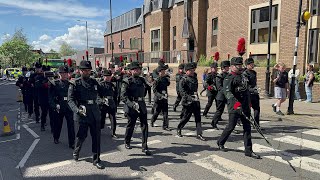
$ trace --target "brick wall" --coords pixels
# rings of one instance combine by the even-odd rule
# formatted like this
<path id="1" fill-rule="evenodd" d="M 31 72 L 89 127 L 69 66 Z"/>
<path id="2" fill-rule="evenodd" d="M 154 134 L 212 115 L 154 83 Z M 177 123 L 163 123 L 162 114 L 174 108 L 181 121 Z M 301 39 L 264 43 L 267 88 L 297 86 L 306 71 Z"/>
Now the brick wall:
<path id="1" fill-rule="evenodd" d="M 136 49 L 130 50 L 130 38 L 135 38 L 133 37 L 140 38 L 141 36 L 141 30 L 140 26 L 137 26 L 126 30 L 114 33 L 112 37 L 113 37 L 114 47 L 114 53 L 121 53 L 132 52 L 136 52 L 141 49 Z M 104 43 L 105 53 L 110 54 L 111 54 L 110 44 L 111 40 L 111 36 L 109 35 L 105 36 L 104 37 Z M 122 40 L 120 39 L 124 40 L 124 49 L 120 50 L 122 49 L 119 47 L 119 42 Z"/>

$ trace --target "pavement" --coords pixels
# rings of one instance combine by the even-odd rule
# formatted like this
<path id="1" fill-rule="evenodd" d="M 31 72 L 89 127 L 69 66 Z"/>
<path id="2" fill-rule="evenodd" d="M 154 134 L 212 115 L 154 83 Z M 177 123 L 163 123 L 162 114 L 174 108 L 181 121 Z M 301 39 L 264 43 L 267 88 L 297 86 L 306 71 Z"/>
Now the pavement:
<path id="1" fill-rule="evenodd" d="M 282 117 L 282 121 L 278 121 L 278 117 L 272 110 L 271 106 L 273 99 L 261 99 L 261 126 L 265 129 L 264 134 L 280 154 L 274 152 L 255 130 L 252 131 L 253 149 L 263 157 L 259 160 L 249 158 L 244 156 L 242 134 L 232 133 L 226 144 L 229 152 L 222 152 L 217 149 L 216 142 L 228 121 L 223 121 L 218 125 L 221 130 L 213 130 L 210 125 L 211 119 L 202 117 L 203 127 L 203 135 L 208 141 L 201 141 L 196 139 L 195 125 L 193 116 L 182 132 L 184 137 L 178 138 L 175 130 L 180 119 L 178 114 L 182 106 L 178 106 L 178 112 L 173 112 L 170 105 L 169 112 L 170 127 L 174 130 L 165 133 L 161 127 L 163 117 L 159 116 L 156 127 L 149 127 L 149 135 L 148 144 L 153 156 L 145 156 L 141 151 L 141 132 L 138 124 L 132 140 L 133 150 L 126 150 L 123 145 L 126 120 L 121 112 L 122 108 L 118 110 L 117 118 L 118 124 L 117 129 L 118 139 L 111 139 L 110 134 L 110 121 L 106 120 L 107 128 L 102 130 L 101 145 L 102 154 L 101 158 L 107 169 L 99 170 L 91 164 L 91 139 L 89 134 L 80 153 L 81 159 L 78 163 L 72 160 L 72 150 L 68 148 L 66 127 L 64 123 L 59 145 L 54 144 L 49 125 L 44 133 L 40 131 L 40 125 L 35 123 L 33 118 L 29 119 L 21 104 L 16 102 L 16 86 L 11 82 L 4 83 L 0 80 L 0 114 L 8 117 L 11 127 L 17 131 L 15 135 L 8 137 L 0 137 L 0 180 L 31 179 L 149 179 L 163 179 L 167 180 L 178 179 L 261 179 L 319 179 L 320 171 L 320 135 L 319 124 L 316 120 L 318 104 L 306 104 L 302 102 L 295 102 L 295 115 L 286 116 Z M 169 89 L 169 105 L 175 101 L 175 90 Z M 204 107 L 206 103 L 206 97 L 201 97 L 201 106 Z M 212 117 L 215 110 L 214 104 L 208 116 Z M 226 111 L 221 118 L 228 119 Z M 282 109 L 284 113 L 287 107 L 285 104 Z M 242 126 L 235 128 L 241 132 Z M 151 106 L 147 105 L 150 113 Z M 148 119 L 152 118 L 149 112 Z"/>

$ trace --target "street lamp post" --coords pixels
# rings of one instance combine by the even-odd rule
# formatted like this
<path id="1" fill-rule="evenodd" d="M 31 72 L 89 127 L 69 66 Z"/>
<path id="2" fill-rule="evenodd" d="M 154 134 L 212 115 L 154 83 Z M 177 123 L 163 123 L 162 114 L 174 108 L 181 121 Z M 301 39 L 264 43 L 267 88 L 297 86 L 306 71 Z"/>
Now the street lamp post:
<path id="1" fill-rule="evenodd" d="M 271 55 L 271 51 L 272 31 L 272 0 L 270 0 L 269 3 L 269 25 L 268 34 L 269 32 L 268 41 L 268 45 L 267 62 L 266 78 L 265 85 L 265 93 L 266 97 L 269 97 L 270 95 L 270 63 Z"/>
<path id="2" fill-rule="evenodd" d="M 111 61 L 113 61 L 113 55 L 114 57 L 113 50 L 114 48 L 113 37 L 112 22 L 112 0 L 109 0 L 109 4 L 110 8 L 109 6 L 110 12 L 110 31 L 111 45 Z"/>
<path id="3" fill-rule="evenodd" d="M 294 95 L 295 89 L 295 74 L 297 63 L 298 44 L 299 40 L 299 36 L 301 25 L 305 25 L 309 18 L 310 18 L 310 14 L 308 11 L 304 11 L 302 15 L 302 0 L 299 0 L 299 8 L 297 21 L 296 28 L 296 32 L 295 47 L 294 51 L 293 68 L 293 72 L 291 80 L 289 98 L 289 104 L 288 108 L 287 115 L 291 115 L 294 114 L 293 107 L 294 102 L 294 98 L 295 94 Z"/>
<path id="4" fill-rule="evenodd" d="M 86 48 L 88 52 L 88 29 L 87 21 L 85 21 L 86 25 L 85 23 L 86 31 L 86 46 L 87 48 Z M 80 22 L 83 20 L 76 20 Z"/>

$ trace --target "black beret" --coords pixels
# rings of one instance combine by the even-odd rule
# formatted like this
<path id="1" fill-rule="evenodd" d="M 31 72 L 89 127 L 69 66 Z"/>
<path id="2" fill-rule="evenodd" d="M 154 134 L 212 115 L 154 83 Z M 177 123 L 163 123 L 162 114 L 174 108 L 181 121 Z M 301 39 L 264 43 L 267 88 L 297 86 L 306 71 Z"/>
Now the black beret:
<path id="1" fill-rule="evenodd" d="M 196 67 L 197 69 L 197 62 L 192 62 L 192 63 L 195 69 Z"/>
<path id="2" fill-rule="evenodd" d="M 217 68 L 218 67 L 218 63 L 214 62 L 209 66 L 212 68 Z"/>
<path id="3" fill-rule="evenodd" d="M 27 71 L 29 70 L 25 67 L 22 67 L 22 71 Z"/>
<path id="4" fill-rule="evenodd" d="M 221 64 L 221 68 L 230 67 L 230 61 L 228 60 L 224 60 L 226 61 L 222 61 Z"/>
<path id="5" fill-rule="evenodd" d="M 186 64 L 185 65 L 185 71 L 192 70 L 190 69 L 195 69 L 194 63 L 188 63 Z"/>
<path id="6" fill-rule="evenodd" d="M 233 57 L 231 60 L 231 65 L 243 65 L 243 58 L 241 57 Z"/>
<path id="7" fill-rule="evenodd" d="M 69 67 L 67 66 L 60 66 L 58 72 L 61 73 L 68 73 L 69 71 Z"/>
<path id="8" fill-rule="evenodd" d="M 80 64 L 79 68 L 82 69 L 92 69 L 91 62 L 90 61 L 82 60 L 80 63 Z"/>
<path id="9" fill-rule="evenodd" d="M 104 70 L 103 72 L 103 76 L 111 76 L 112 74 L 111 70 Z"/>
<path id="10" fill-rule="evenodd" d="M 38 62 L 37 61 L 34 65 L 35 68 L 42 68 L 42 65 Z"/>
<path id="11" fill-rule="evenodd" d="M 254 59 L 250 57 L 251 58 L 249 58 L 245 60 L 245 64 L 248 65 L 254 63 Z"/>
<path id="12" fill-rule="evenodd" d="M 162 70 L 167 70 L 168 68 L 168 66 L 166 65 L 160 65 L 159 67 L 158 65 L 157 72 L 160 72 Z"/>
<path id="13" fill-rule="evenodd" d="M 177 67 L 180 69 L 184 69 L 185 64 L 184 66 L 184 64 L 181 64 Z"/>
<path id="14" fill-rule="evenodd" d="M 131 70 L 139 68 L 140 70 L 142 68 L 139 62 L 133 62 L 130 64 L 130 68 L 129 66 L 130 70 Z"/>

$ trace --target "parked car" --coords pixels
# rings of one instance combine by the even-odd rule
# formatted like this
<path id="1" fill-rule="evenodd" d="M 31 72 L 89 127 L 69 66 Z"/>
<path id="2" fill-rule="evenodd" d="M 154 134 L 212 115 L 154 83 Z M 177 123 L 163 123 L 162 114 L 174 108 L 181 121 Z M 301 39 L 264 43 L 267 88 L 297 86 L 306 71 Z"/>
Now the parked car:
<path id="1" fill-rule="evenodd" d="M 8 70 L 9 73 L 8 73 L 10 77 L 17 78 L 20 76 L 22 76 L 22 72 L 21 69 L 17 68 L 6 68 L 3 73 L 5 75 L 6 75 Z"/>

